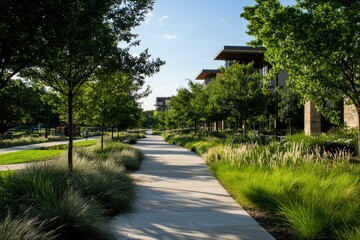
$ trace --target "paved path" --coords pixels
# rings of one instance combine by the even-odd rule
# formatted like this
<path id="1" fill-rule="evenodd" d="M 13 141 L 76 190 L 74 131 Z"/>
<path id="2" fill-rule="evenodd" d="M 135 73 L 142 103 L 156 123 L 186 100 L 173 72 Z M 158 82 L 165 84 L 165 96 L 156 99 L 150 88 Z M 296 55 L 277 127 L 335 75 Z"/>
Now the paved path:
<path id="1" fill-rule="evenodd" d="M 61 141 L 57 141 L 41 143 L 28 145 L 18 146 L 6 148 L 0 148 L 0 154 L 4 154 L 14 152 L 25 150 L 34 149 L 43 147 L 47 147 L 64 144 L 68 144 L 69 141 L 68 140 L 65 140 Z M 94 136 L 96 137 L 89 137 L 88 140 L 92 140 L 101 138 L 98 136 Z M 83 139 L 74 140 L 74 142 L 85 141 L 87 140 L 85 138 L 81 138 Z"/>
<path id="2" fill-rule="evenodd" d="M 64 144 L 68 144 L 68 140 L 64 140 L 66 141 L 58 141 L 42 143 L 28 145 L 5 148 L 0 149 L 0 155 L 9 153 L 16 152 L 24 150 L 34 149 L 43 147 L 47 147 Z M 0 165 L 0 171 L 15 170 L 22 169 L 32 164 L 36 163 L 38 162 L 31 162 L 27 163 L 22 163 L 6 165 Z M 95 137 L 90 137 L 87 139 L 91 140 L 98 139 L 101 137 L 97 136 L 93 136 Z M 74 140 L 74 142 L 82 141 L 86 141 L 85 137 L 84 139 Z M 0 160 L 1 160 L 1 156 L 0 156 Z"/>
<path id="3" fill-rule="evenodd" d="M 139 141 L 136 147 L 142 150 L 146 156 L 140 170 L 133 175 L 138 181 L 138 198 L 134 212 L 116 216 L 112 223 L 119 233 L 124 235 L 119 239 L 210 239 L 273 240 L 274 238 L 267 232 L 232 199 L 213 176 L 202 159 L 194 153 L 183 148 L 165 143 L 160 136 L 148 136 L 147 138 Z"/>

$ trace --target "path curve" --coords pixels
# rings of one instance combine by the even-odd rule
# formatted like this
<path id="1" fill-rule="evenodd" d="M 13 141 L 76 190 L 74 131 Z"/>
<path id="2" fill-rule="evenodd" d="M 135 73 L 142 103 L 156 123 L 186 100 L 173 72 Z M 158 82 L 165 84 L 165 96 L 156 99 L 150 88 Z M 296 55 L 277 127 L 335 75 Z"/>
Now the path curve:
<path id="1" fill-rule="evenodd" d="M 113 219 L 112 224 L 119 234 L 124 235 L 118 239 L 209 239 L 273 240 L 274 238 L 240 207 L 227 193 L 208 169 L 203 160 L 194 153 L 183 148 L 165 143 L 162 137 L 149 135 L 144 139 L 140 140 L 135 146 L 144 152 L 145 158 L 140 170 L 132 175 L 137 179 L 138 199 L 132 213 L 118 215 Z"/>

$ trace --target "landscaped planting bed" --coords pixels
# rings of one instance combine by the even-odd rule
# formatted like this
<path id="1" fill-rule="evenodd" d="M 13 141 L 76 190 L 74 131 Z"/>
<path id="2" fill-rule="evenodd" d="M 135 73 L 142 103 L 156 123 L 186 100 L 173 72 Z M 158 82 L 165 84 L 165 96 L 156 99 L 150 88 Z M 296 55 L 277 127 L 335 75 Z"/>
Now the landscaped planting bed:
<path id="1" fill-rule="evenodd" d="M 53 161 L 31 166 L 25 169 L 1 174 L 0 189 L 0 239 L 10 239 L 15 240 L 32 239 L 116 239 L 115 232 L 108 223 L 113 215 L 130 210 L 136 197 L 134 182 L 128 172 L 138 167 L 143 157 L 142 153 L 128 145 L 120 143 L 105 141 L 104 152 L 99 152 L 99 145 L 76 149 L 74 156 L 74 168 L 72 173 L 68 172 L 65 155 Z"/>
<path id="2" fill-rule="evenodd" d="M 231 144 L 214 144 L 202 156 L 208 163 L 210 168 L 218 179 L 234 198 L 277 239 L 360 239 L 360 165 L 351 163 L 350 159 L 354 151 L 350 141 L 345 140 L 330 142 L 331 137 L 321 136 L 322 139 L 308 138 L 307 142 L 300 140 L 301 136 L 295 136 L 296 140 L 271 141 L 266 144 L 251 143 Z M 329 146 L 336 146 L 337 142 L 346 147 L 329 152 L 312 142 L 324 142 Z M 183 136 L 166 137 L 172 143 L 186 146 Z M 186 147 L 190 149 L 202 141 L 195 141 L 193 137 Z"/>

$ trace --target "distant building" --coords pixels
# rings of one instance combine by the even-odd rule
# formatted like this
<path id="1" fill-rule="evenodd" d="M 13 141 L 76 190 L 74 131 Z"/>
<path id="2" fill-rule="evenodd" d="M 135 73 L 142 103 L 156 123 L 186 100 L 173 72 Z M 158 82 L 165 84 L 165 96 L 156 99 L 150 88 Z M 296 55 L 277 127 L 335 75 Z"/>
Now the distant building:
<path id="1" fill-rule="evenodd" d="M 213 79 L 215 79 L 220 72 L 220 70 L 216 69 L 203 69 L 200 73 L 196 78 L 196 80 L 204 80 L 204 84 L 206 85 L 210 83 Z"/>
<path id="2" fill-rule="evenodd" d="M 169 103 L 172 98 L 173 97 L 157 97 L 156 100 L 156 111 L 160 111 L 162 112 L 169 109 Z"/>
<path id="3" fill-rule="evenodd" d="M 266 50 L 266 48 L 262 47 L 255 48 L 247 46 L 224 46 L 215 56 L 214 60 L 224 60 L 225 62 L 224 66 L 227 70 L 231 65 L 233 61 L 243 64 L 247 64 L 252 62 L 254 65 L 254 70 L 258 71 L 264 77 L 266 76 L 271 66 L 264 60 L 264 53 Z M 196 77 L 196 80 L 205 80 L 204 84 L 208 84 L 212 80 L 216 78 L 220 71 L 216 69 L 203 69 L 201 73 Z M 289 75 L 285 72 L 279 74 L 277 81 L 275 80 L 272 81 L 269 86 L 270 89 L 274 89 L 276 85 L 281 88 L 285 86 L 285 82 L 288 76 Z"/>
<path id="4" fill-rule="evenodd" d="M 264 53 L 267 49 L 263 47 L 258 47 L 256 48 L 248 46 L 224 46 L 215 56 L 214 60 L 224 60 L 224 68 L 227 69 L 230 67 L 233 62 L 237 62 L 241 64 L 246 64 L 253 63 L 254 70 L 260 73 L 264 78 L 268 73 L 271 65 L 265 61 L 264 57 Z M 221 75 L 221 71 L 217 69 L 203 69 L 200 73 L 196 78 L 196 80 L 204 80 L 205 85 L 209 84 L 212 80 Z M 269 84 L 269 88 L 272 93 L 276 87 L 283 88 L 288 77 L 288 74 L 285 72 L 281 72 L 278 77 Z M 214 127 L 214 124 L 218 126 L 223 130 L 225 126 L 224 120 L 219 122 L 211 123 Z"/>

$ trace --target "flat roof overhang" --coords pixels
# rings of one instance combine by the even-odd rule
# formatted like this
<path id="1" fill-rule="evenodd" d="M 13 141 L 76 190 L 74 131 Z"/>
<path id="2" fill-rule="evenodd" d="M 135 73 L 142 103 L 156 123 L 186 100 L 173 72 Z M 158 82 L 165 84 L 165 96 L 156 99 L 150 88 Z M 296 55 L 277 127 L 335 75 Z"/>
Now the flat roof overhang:
<path id="1" fill-rule="evenodd" d="M 214 59 L 216 60 L 220 60 L 239 61 L 237 62 L 248 64 L 246 63 L 255 62 L 253 63 L 258 64 L 263 61 L 264 61 L 264 53 L 267 49 L 264 47 L 256 47 L 256 48 L 249 46 L 224 46 L 222 50 L 216 55 Z"/>
<path id="2" fill-rule="evenodd" d="M 215 77 L 216 77 L 217 73 L 221 72 L 217 69 L 203 69 L 200 73 L 195 79 L 198 80 L 204 80 L 208 78 Z"/>

